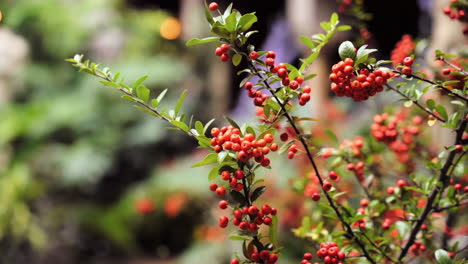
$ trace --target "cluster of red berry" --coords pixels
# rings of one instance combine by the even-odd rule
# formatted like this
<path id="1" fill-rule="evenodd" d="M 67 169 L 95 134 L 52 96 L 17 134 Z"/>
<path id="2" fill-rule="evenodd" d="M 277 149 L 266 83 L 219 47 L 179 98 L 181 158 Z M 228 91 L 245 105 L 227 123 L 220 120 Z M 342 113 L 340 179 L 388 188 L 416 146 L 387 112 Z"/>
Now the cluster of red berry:
<path id="1" fill-rule="evenodd" d="M 302 91 L 298 94 L 299 103 L 301 106 L 305 105 L 311 98 L 310 94 L 311 90 L 311 86 L 305 85 L 301 88 L 302 83 L 303 85 L 304 79 L 302 76 L 297 76 L 294 80 L 290 80 L 288 71 L 285 63 L 280 63 L 275 66 L 276 53 L 272 51 L 267 51 L 265 58 L 265 64 L 270 67 L 270 72 L 276 74 L 281 80 L 282 85 L 290 87 L 293 90 L 298 90 Z M 257 59 L 259 55 L 256 51 L 252 51 L 249 55 L 250 59 L 255 60 Z M 252 93 L 256 93 L 255 89 Z M 244 87 L 248 90 L 250 88 Z M 261 99 L 256 99 L 259 101 Z"/>
<path id="2" fill-rule="evenodd" d="M 258 253 L 259 252 L 253 252 L 250 257 L 250 260 L 256 263 L 275 264 L 277 264 L 278 256 L 278 254 L 274 253 L 269 252 L 271 251 L 266 250 L 262 250 Z"/>
<path id="3" fill-rule="evenodd" d="M 313 258 L 313 254 L 308 252 L 306 253 L 304 253 L 303 258 L 303 260 L 299 263 L 304 264 L 311 264 L 310 260 Z M 316 264 L 315 262 L 314 264 Z"/>
<path id="4" fill-rule="evenodd" d="M 345 139 L 340 145 L 340 149 L 341 151 L 346 150 L 350 151 L 353 155 L 353 156 L 357 157 L 361 155 L 362 153 L 362 149 L 364 144 L 364 140 L 363 137 L 359 136 L 357 136 L 352 139 L 353 140 Z"/>
<path id="5" fill-rule="evenodd" d="M 210 142 L 213 147 L 215 152 L 228 151 L 233 151 L 237 153 L 237 157 L 240 161 L 245 162 L 252 158 L 257 162 L 266 167 L 270 164 L 270 159 L 266 156 L 269 152 L 278 150 L 278 144 L 273 142 L 274 138 L 272 134 L 267 133 L 261 138 L 255 139 L 254 135 L 250 133 L 246 133 L 242 138 L 240 129 L 229 126 L 225 126 L 220 129 L 216 127 L 211 130 L 212 137 Z"/>
<path id="6" fill-rule="evenodd" d="M 350 171 L 352 171 L 361 183 L 364 182 L 364 168 L 365 164 L 363 161 L 359 161 L 356 163 L 348 163 L 347 165 L 347 169 Z"/>
<path id="7" fill-rule="evenodd" d="M 363 101 L 379 92 L 383 91 L 383 87 L 392 75 L 390 72 L 384 71 L 379 69 L 372 71 L 366 68 L 360 69 L 355 69 L 353 66 L 354 62 L 351 58 L 347 58 L 343 61 L 341 61 L 332 66 L 332 72 L 329 77 L 332 82 L 331 89 L 338 96 L 345 96 L 353 98 L 354 101 Z M 356 74 L 357 71 L 360 74 Z"/>
<path id="8" fill-rule="evenodd" d="M 248 230 L 254 232 L 258 229 L 260 225 L 272 225 L 272 220 L 271 216 L 277 215 L 277 209 L 273 208 L 267 204 L 263 204 L 261 209 L 254 205 L 247 207 L 247 206 L 233 211 L 234 218 L 231 222 L 236 226 L 237 226 L 242 230 Z M 229 220 L 227 216 L 221 216 L 219 220 L 219 227 L 225 228 L 228 224 Z"/>
<path id="9" fill-rule="evenodd" d="M 468 23 L 468 17 L 466 13 L 467 12 L 466 7 L 462 6 L 462 4 L 458 5 L 457 3 L 460 2 L 457 0 L 451 0 L 451 4 L 454 4 L 452 9 L 452 6 L 448 6 L 442 9 L 443 13 L 447 15 L 450 19 L 454 20 L 454 19 L 458 20 L 463 23 Z M 462 30 L 463 34 L 468 34 L 468 25 L 466 25 Z"/>
<path id="10" fill-rule="evenodd" d="M 390 116 L 386 113 L 374 116 L 374 122 L 371 126 L 371 133 L 377 141 L 383 142 L 389 145 L 390 149 L 397 155 L 397 158 L 400 162 L 405 163 L 409 161 L 409 146 L 413 143 L 415 136 L 420 133 L 420 126 L 423 122 L 423 118 L 420 116 L 413 117 L 412 124 L 405 126 L 404 124 L 405 114 L 401 112 L 394 116 Z"/>
<path id="11" fill-rule="evenodd" d="M 230 47 L 228 44 L 222 44 L 222 45 L 216 48 L 215 51 L 215 55 L 220 57 L 221 61 L 225 62 L 229 60 L 230 58 L 229 54 L 228 54 Z"/>
<path id="12" fill-rule="evenodd" d="M 426 251 L 427 247 L 419 241 L 416 241 L 411 247 L 411 252 L 416 255 L 418 255 L 423 252 Z"/>
<path id="13" fill-rule="evenodd" d="M 411 75 L 412 73 L 412 65 L 414 61 L 415 60 L 411 57 L 405 57 L 402 62 L 403 66 L 404 65 L 401 69 L 401 72 L 406 75 Z"/>
<path id="14" fill-rule="evenodd" d="M 415 44 L 412 39 L 411 35 L 406 34 L 404 35 L 403 35 L 401 40 L 397 42 L 394 49 L 392 50 L 391 54 L 391 58 L 393 65 L 397 65 L 403 62 L 403 59 L 411 55 L 415 48 Z"/>
<path id="15" fill-rule="evenodd" d="M 338 9 L 337 9 L 339 13 L 345 13 L 347 9 L 348 10 L 352 3 L 352 0 L 343 0 L 338 7 Z"/>
<path id="16" fill-rule="evenodd" d="M 320 244 L 320 248 L 317 252 L 316 255 L 323 260 L 325 264 L 343 264 L 344 258 L 345 260 L 346 255 L 344 251 L 341 251 L 336 242 L 324 242 Z"/>
<path id="17" fill-rule="evenodd" d="M 267 98 L 270 97 L 266 94 L 265 94 L 260 90 L 256 90 L 253 88 L 253 84 L 250 82 L 246 82 L 244 86 L 244 87 L 248 92 L 248 96 L 251 98 L 253 98 L 253 101 L 254 105 L 258 106 L 262 106 Z"/>

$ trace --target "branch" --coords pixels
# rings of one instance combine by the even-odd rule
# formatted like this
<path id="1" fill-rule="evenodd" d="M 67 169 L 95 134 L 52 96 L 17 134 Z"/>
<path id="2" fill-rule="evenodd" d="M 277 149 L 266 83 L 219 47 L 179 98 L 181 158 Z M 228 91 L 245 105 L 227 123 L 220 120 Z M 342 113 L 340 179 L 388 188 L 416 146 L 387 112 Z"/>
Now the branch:
<path id="1" fill-rule="evenodd" d="M 423 106 L 416 100 L 411 99 L 411 98 L 403 93 L 397 89 L 387 84 L 386 83 L 386 87 L 389 89 L 394 91 L 406 99 L 411 101 L 413 104 L 417 106 L 424 111 L 441 122 L 445 123 L 446 121 L 434 113 L 429 109 Z"/>
<path id="2" fill-rule="evenodd" d="M 408 252 L 410 248 L 414 243 L 416 237 L 420 230 L 422 225 L 431 211 L 433 210 L 433 204 L 437 196 L 443 192 L 447 185 L 449 179 L 448 174 L 449 170 L 453 164 L 453 161 L 456 155 L 456 151 L 451 151 L 444 165 L 441 170 L 440 174 L 438 178 L 438 182 L 443 186 L 437 184 L 431 192 L 427 201 L 427 203 L 423 211 L 414 225 L 412 229 L 407 242 L 400 253 L 398 259 L 401 262 Z M 456 131 L 455 145 L 460 144 L 464 132 L 467 125 L 468 120 L 464 118 L 462 122 Z"/>
<path id="3" fill-rule="evenodd" d="M 378 264 L 370 255 L 367 251 L 364 244 L 359 238 L 353 231 L 351 226 L 345 220 L 338 208 L 333 201 L 328 192 L 323 189 L 323 180 L 321 176 L 312 154 L 309 149 L 308 145 L 304 138 L 302 134 L 296 125 L 293 119 L 283 104 L 281 104 L 281 100 L 277 96 L 272 87 L 264 79 L 263 82 L 265 86 L 271 93 L 274 98 L 280 106 L 285 116 L 298 137 L 305 150 L 308 159 L 311 164 L 318 179 L 323 192 L 329 204 L 335 212 L 340 221 L 345 227 L 347 233 L 352 237 L 355 242 L 361 249 L 365 257 L 373 264 Z M 257 70 L 251 59 L 246 55 L 250 67 L 259 78 L 262 79 L 261 74 Z"/>
<path id="4" fill-rule="evenodd" d="M 449 94 L 454 96 L 462 100 L 466 102 L 464 103 L 468 103 L 468 98 L 465 97 L 456 93 L 455 93 L 449 89 L 437 83 L 427 79 L 425 79 L 416 75 L 410 74 L 411 75 L 407 75 L 401 72 L 402 71 L 393 70 L 394 73 L 399 73 L 397 74 L 403 75 L 414 78 L 433 85 L 439 88 L 440 88 Z"/>

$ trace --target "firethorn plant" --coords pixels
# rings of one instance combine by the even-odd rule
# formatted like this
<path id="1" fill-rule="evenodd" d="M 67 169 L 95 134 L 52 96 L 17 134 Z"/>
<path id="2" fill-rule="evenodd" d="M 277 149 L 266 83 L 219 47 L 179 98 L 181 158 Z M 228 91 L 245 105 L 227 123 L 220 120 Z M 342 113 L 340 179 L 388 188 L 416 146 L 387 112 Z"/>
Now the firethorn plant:
<path id="1" fill-rule="evenodd" d="M 228 126 L 210 128 L 213 120 L 204 124 L 179 112 L 187 92 L 183 92 L 173 110 L 159 109 L 167 90 L 150 100 L 150 91 L 143 83 L 147 76 L 141 77 L 130 86 L 124 83 L 119 73 L 113 74 L 109 68 L 102 68 L 78 55 L 68 60 L 81 71 L 98 77 L 104 85 L 113 87 L 123 93 L 122 98 L 133 102 L 138 109 L 164 121 L 197 140 L 199 146 L 209 150 L 209 154 L 193 166 L 213 165 L 209 173 L 209 190 L 219 197 L 218 208 L 224 212 L 217 222 L 220 228 L 234 229 L 230 239 L 242 241 L 242 254 L 235 253 L 230 263 L 278 263 L 281 252 L 277 239 L 278 217 L 281 213 L 271 204 L 256 202 L 266 189 L 259 177 L 259 168 L 270 168 L 270 154 L 287 152 L 289 160 L 301 155 L 307 162 L 308 177 L 299 177 L 296 190 L 308 198 L 320 214 L 319 218 L 304 217 L 301 225 L 293 231 L 296 236 L 313 241 L 308 252 L 303 255 L 302 264 L 317 263 L 407 263 L 419 257 L 426 263 L 463 263 L 462 255 L 457 243 L 449 244 L 453 226 L 448 222 L 440 229 L 440 216 L 453 217 L 467 204 L 467 185 L 460 177 L 468 175 L 465 166 L 468 138 L 466 131 L 468 121 L 467 74 L 462 67 L 450 62 L 452 55 L 437 51 L 436 59 L 447 65 L 449 70 L 443 72 L 457 77 L 447 80 L 431 80 L 418 70 L 411 37 L 405 37 L 392 56 L 399 61 L 378 61 L 370 55 L 377 50 L 368 49 L 366 45 L 357 48 L 349 41 L 342 42 L 338 50 L 341 60 L 330 69 L 331 90 L 338 96 L 350 97 L 356 102 L 368 100 L 384 90 L 394 92 L 404 100 L 404 109 L 376 114 L 367 129 L 371 137 L 357 136 L 340 144 L 330 130 L 328 134 L 337 145 L 320 146 L 302 125 L 301 120 L 317 121 L 310 117 L 294 116 L 293 107 L 306 105 L 313 94 L 313 89 L 306 82 L 316 75 L 304 73 L 319 55 L 322 48 L 336 32 L 351 29 L 346 25 L 339 25 L 338 16 L 334 13 L 329 21 L 320 23 L 325 33 L 300 38 L 311 50 L 311 54 L 302 60 L 299 68 L 277 60 L 276 52 L 256 50 L 249 42 L 249 37 L 257 31 L 250 29 L 257 20 L 255 13 L 241 14 L 230 5 L 222 13 L 217 3 L 206 4 L 206 18 L 214 36 L 187 41 L 187 46 L 213 42 L 219 43 L 213 52 L 223 61 L 231 61 L 235 67 L 245 60 L 247 68 L 239 70 L 238 75 L 246 75 L 239 87 L 246 90 L 254 105 L 261 108 L 262 123 L 255 127 L 245 124 L 239 125 L 227 116 Z M 428 127 L 440 122 L 454 142 L 439 153 L 425 145 Z M 449 107 L 430 99 L 423 101 L 424 93 L 437 91 L 450 100 Z M 152 207 L 142 204 L 141 213 L 148 213 Z M 352 184 L 360 189 L 349 189 Z"/>

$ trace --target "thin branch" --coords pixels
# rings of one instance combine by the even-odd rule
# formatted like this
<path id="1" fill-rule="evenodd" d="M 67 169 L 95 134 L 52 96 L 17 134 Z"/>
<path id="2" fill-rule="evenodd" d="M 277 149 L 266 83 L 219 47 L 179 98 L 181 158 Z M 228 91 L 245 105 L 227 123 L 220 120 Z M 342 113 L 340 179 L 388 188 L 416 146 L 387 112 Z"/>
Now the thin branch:
<path id="1" fill-rule="evenodd" d="M 424 223 L 426 219 L 429 214 L 433 209 L 433 204 L 437 196 L 443 192 L 447 185 L 449 180 L 448 173 L 449 169 L 453 164 L 454 159 L 457 153 L 455 151 L 451 151 L 443 167 L 442 168 L 437 182 L 442 184 L 442 186 L 436 185 L 430 194 L 425 207 L 423 211 L 414 225 L 411 231 L 407 242 L 400 253 L 398 259 L 401 262 L 408 252 L 410 248 L 414 243 L 417 235 L 421 229 L 422 224 Z M 457 132 L 454 144 L 456 145 L 460 143 L 468 121 L 468 120 L 464 118 L 462 122 L 456 131 Z"/>
<path id="2" fill-rule="evenodd" d="M 454 92 L 447 88 L 442 85 L 427 79 L 425 79 L 416 75 L 410 74 L 411 75 L 407 75 L 401 72 L 402 71 L 393 70 L 394 73 L 399 73 L 397 74 L 403 75 L 414 78 L 419 80 L 430 84 L 443 90 L 449 94 L 454 96 L 468 103 L 468 98 L 465 97 Z"/>
<path id="3" fill-rule="evenodd" d="M 321 176 L 312 154 L 309 149 L 308 145 L 299 129 L 296 125 L 293 119 L 283 104 L 281 104 L 281 101 L 274 92 L 273 88 L 263 79 L 264 86 L 272 93 L 272 95 L 281 107 L 281 111 L 283 111 L 285 116 L 298 137 L 305 150 L 308 159 L 311 164 L 318 179 L 321 187 L 329 204 L 335 212 L 340 221 L 345 227 L 347 233 L 352 237 L 355 242 L 361 249 L 364 255 L 371 263 L 375 264 L 377 263 L 370 255 L 367 251 L 364 244 L 354 232 L 350 224 L 346 222 L 343 216 L 333 201 L 328 192 L 323 189 L 323 180 Z M 262 78 L 261 74 L 257 70 L 255 66 L 247 55 L 246 57 L 249 62 L 251 68 L 258 77 Z"/>
<path id="4" fill-rule="evenodd" d="M 464 74 L 464 75 L 468 75 L 468 73 L 458 66 L 448 61 L 444 58 L 441 59 L 441 60 L 448 65 L 454 68 L 458 71 Z"/>
<path id="5" fill-rule="evenodd" d="M 411 98 L 403 93 L 397 89 L 387 84 L 386 83 L 386 87 L 391 90 L 394 91 L 406 99 L 411 101 L 413 104 L 417 106 L 431 116 L 435 118 L 441 122 L 445 123 L 446 121 L 434 113 L 429 109 L 423 106 L 416 100 L 411 99 Z"/>
<path id="6" fill-rule="evenodd" d="M 383 256 L 389 260 L 393 262 L 397 262 L 398 261 L 392 258 L 392 257 L 387 255 L 376 243 L 375 245 L 375 242 L 370 239 L 365 232 L 360 233 L 365 237 L 368 242 L 378 250 L 382 255 Z"/>

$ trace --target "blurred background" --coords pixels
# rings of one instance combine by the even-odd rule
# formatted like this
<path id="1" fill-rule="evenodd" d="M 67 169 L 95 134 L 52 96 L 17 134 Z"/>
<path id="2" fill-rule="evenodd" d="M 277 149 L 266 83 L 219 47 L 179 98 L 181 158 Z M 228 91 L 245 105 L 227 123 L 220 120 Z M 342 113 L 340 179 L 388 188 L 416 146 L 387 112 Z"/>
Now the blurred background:
<path id="1" fill-rule="evenodd" d="M 237 88 L 240 79 L 232 67 L 219 61 L 213 54 L 215 46 L 206 45 L 186 48 L 184 42 L 191 38 L 209 35 L 201 0 L 159 1 L 152 0 L 1 0 L 0 7 L 3 16 L 0 22 L 0 263 L 58 263 L 226 263 L 240 243 L 227 241 L 228 232 L 217 227 L 215 201 L 208 189 L 207 168 L 189 168 L 206 153 L 196 149 L 195 142 L 183 135 L 166 129 L 166 124 L 140 112 L 121 99 L 116 91 L 103 87 L 92 77 L 79 73 L 64 60 L 79 52 L 94 61 L 110 66 L 113 72 L 121 72 L 129 83 L 146 74 L 150 76 L 146 82 L 154 95 L 169 87 L 166 104 L 172 105 L 184 89 L 190 91 L 184 111 L 205 122 L 216 117 L 218 126 L 223 124 L 222 116 L 228 114 L 238 121 L 257 122 L 252 104 Z M 317 93 L 311 105 L 303 110 L 305 114 L 323 119 L 333 127 L 331 120 L 350 122 L 343 113 L 360 109 L 346 100 L 337 100 L 328 95 L 327 71 L 338 59 L 336 48 L 340 40 L 351 39 L 381 49 L 381 57 L 386 58 L 404 33 L 416 37 L 430 37 L 432 30 L 432 1 L 406 1 L 383 7 L 378 1 L 367 1 L 366 12 L 374 15 L 357 20 L 351 16 L 342 16 L 344 22 L 356 26 L 353 32 L 337 36 L 311 71 L 323 76 L 313 80 Z M 260 21 L 253 27 L 261 32 L 253 36 L 252 41 L 261 50 L 276 50 L 281 61 L 298 64 L 298 58 L 307 54 L 307 50 L 296 41 L 298 36 L 319 33 L 319 22 L 327 19 L 340 6 L 332 1 L 288 0 L 287 1 L 234 1 L 234 6 L 242 12 L 257 12 Z M 281 210 L 285 210 L 281 217 L 282 243 L 298 246 L 287 249 L 283 263 L 300 254 L 305 242 L 295 238 L 289 230 L 297 225 L 301 217 L 302 197 L 289 190 L 291 179 L 299 173 L 299 168 L 275 155 L 267 183 L 269 188 L 264 199 Z M 369 103 L 372 109 L 382 109 L 382 104 Z M 229 1 L 219 1 L 222 10 Z M 342 133 L 352 134 L 353 128 Z M 398 7 L 404 2 L 405 8 Z"/>

